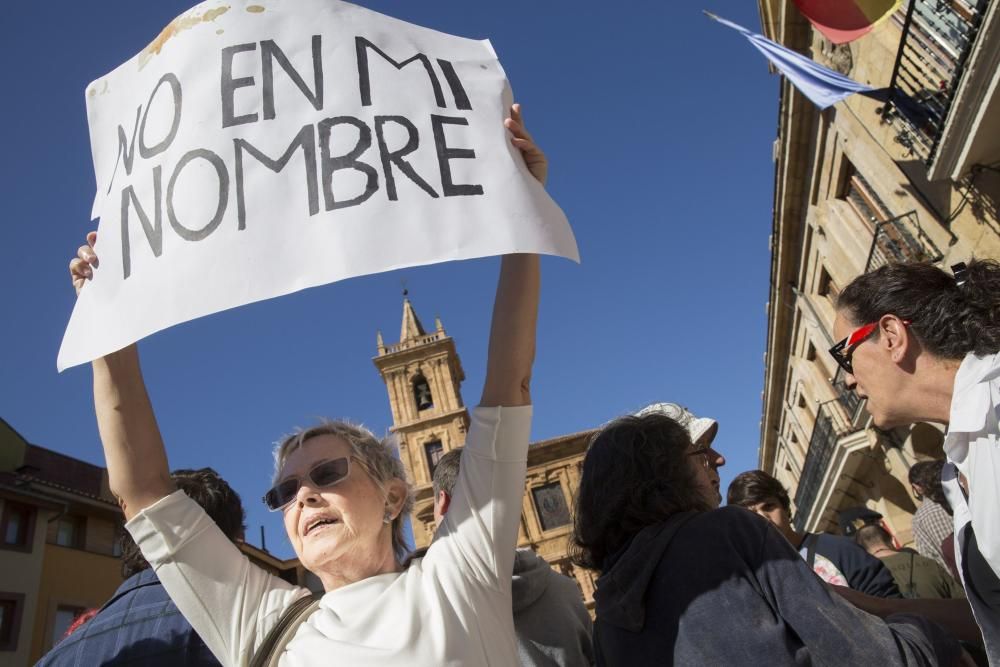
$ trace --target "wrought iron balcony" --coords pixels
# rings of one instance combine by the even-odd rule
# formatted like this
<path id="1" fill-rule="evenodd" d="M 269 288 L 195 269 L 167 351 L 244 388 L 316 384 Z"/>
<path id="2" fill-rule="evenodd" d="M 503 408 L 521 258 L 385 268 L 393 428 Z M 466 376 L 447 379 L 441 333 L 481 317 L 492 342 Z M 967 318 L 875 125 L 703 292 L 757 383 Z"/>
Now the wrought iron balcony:
<path id="1" fill-rule="evenodd" d="M 890 83 L 889 100 L 882 110 L 883 121 L 895 124 L 898 130 L 896 140 L 929 166 L 934 160 L 957 89 L 989 0 L 910 0 L 902 28 L 902 34 Z"/>
<path id="2" fill-rule="evenodd" d="M 922 229 L 916 211 L 911 211 L 902 215 L 876 223 L 874 236 L 865 269 L 866 273 L 887 264 L 924 261 L 937 262 L 944 256 Z"/>
<path id="3" fill-rule="evenodd" d="M 840 398 L 836 398 L 820 404 L 806 455 L 800 480 L 795 495 L 796 515 L 794 520 L 795 530 L 802 530 L 816 500 L 824 479 L 827 475 L 838 441 L 844 436 L 861 429 L 848 420 Z"/>
<path id="4" fill-rule="evenodd" d="M 852 425 L 857 424 L 860 417 L 864 402 L 855 392 L 847 387 L 843 369 L 839 368 L 831 383 L 836 393 L 836 397 L 845 414 L 848 423 Z"/>

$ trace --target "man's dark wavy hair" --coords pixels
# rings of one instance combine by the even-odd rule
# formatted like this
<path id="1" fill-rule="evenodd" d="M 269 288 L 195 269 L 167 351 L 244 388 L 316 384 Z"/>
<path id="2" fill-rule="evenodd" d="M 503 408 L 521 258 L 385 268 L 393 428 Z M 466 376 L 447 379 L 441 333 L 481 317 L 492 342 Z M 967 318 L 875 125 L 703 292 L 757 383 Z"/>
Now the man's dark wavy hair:
<path id="1" fill-rule="evenodd" d="M 218 473 L 211 468 L 196 469 L 179 469 L 172 472 L 171 477 L 178 488 L 201 506 L 229 539 L 235 542 L 243 539 L 245 530 L 245 513 L 240 497 Z M 128 531 L 124 530 L 121 535 L 120 542 L 122 554 L 122 576 L 126 579 L 148 568 L 149 565 Z"/>
<path id="2" fill-rule="evenodd" d="M 911 322 L 908 328 L 931 354 L 944 359 L 960 360 L 971 352 L 981 356 L 1000 352 L 1000 265 L 996 261 L 972 259 L 969 263 L 960 286 L 954 275 L 928 263 L 889 264 L 855 278 L 838 296 L 838 309 L 846 311 L 851 321 L 858 326 L 877 321 L 888 313 Z"/>
<path id="3" fill-rule="evenodd" d="M 662 522 L 677 513 L 691 510 L 704 511 L 712 509 L 702 496 L 688 455 L 691 441 L 687 431 L 674 420 L 661 414 L 649 414 L 642 416 L 625 416 L 612 421 L 593 436 L 584 459 L 580 484 L 577 494 L 574 525 L 570 548 L 572 562 L 582 567 L 603 572 L 609 558 L 622 548 L 633 536 L 647 526 Z"/>

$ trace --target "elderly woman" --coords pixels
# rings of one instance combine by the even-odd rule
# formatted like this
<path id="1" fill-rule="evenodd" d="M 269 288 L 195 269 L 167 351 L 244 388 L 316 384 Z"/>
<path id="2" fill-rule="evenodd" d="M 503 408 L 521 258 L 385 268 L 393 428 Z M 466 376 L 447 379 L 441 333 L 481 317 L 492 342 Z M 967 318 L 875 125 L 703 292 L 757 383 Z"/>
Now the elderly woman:
<path id="1" fill-rule="evenodd" d="M 834 334 L 842 340 L 829 351 L 846 373 L 847 385 L 866 401 L 875 425 L 884 429 L 925 421 L 948 425 L 943 448 L 948 461 L 942 472 L 943 489 L 952 508 L 958 570 L 984 638 L 991 665 L 1000 665 L 1000 454 L 998 418 L 1000 414 L 1000 264 L 986 259 L 955 266 L 953 274 L 924 263 L 887 265 L 857 278 L 839 294 Z"/>
<path id="2" fill-rule="evenodd" d="M 531 414 L 528 386 L 534 355 L 540 260 L 535 256 L 511 255 L 503 257 L 493 314 L 485 384 L 480 404 L 473 412 L 464 461 L 450 511 L 426 555 L 404 568 L 401 523 L 412 502 L 409 485 L 387 446 L 362 429 L 334 422 L 291 437 L 279 447 L 275 485 L 264 497 L 270 509 L 282 512 L 289 540 L 303 565 L 320 579 L 326 591 L 317 607 L 297 629 L 280 656 L 280 665 L 514 665 L 518 660 L 511 611 L 511 575 L 524 483 Z M 112 489 L 122 502 L 128 528 L 175 603 L 218 658 L 226 665 L 245 665 L 288 608 L 309 593 L 252 565 L 196 504 L 173 486 L 161 437 L 141 375 L 136 347 L 132 346 L 93 362 L 96 411 Z M 532 173 L 544 184 L 547 164 L 521 122 L 519 106 L 515 105 L 506 126 Z M 97 264 L 92 234 L 69 268 L 78 291 Z"/>
<path id="3" fill-rule="evenodd" d="M 573 539 L 575 564 L 597 571 L 594 647 L 598 665 L 947 665 L 960 660 L 960 648 L 940 628 L 918 617 L 897 615 L 886 622 L 864 613 L 829 592 L 793 548 L 766 520 L 740 507 L 719 508 L 717 469 L 725 460 L 710 446 L 693 444 L 687 431 L 670 417 L 656 413 L 619 418 L 601 429 L 592 439 L 585 457 L 578 495 Z"/>

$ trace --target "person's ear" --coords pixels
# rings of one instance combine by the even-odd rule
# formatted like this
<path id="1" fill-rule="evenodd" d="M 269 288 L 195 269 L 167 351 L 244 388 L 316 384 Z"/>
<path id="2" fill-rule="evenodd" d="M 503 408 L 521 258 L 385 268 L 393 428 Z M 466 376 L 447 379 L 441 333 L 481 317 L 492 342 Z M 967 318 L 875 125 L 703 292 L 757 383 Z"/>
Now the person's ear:
<path id="1" fill-rule="evenodd" d="M 880 344 L 888 353 L 893 362 L 900 363 L 905 359 L 912 343 L 909 332 L 902 319 L 894 315 L 888 314 L 879 319 L 879 338 Z"/>
<path id="2" fill-rule="evenodd" d="M 399 479 L 391 479 L 386 486 L 386 513 L 389 518 L 394 519 L 399 515 L 405 502 L 407 490 L 405 482 Z"/>
<path id="3" fill-rule="evenodd" d="M 437 514 L 443 517 L 449 510 L 451 498 L 450 494 L 443 490 L 439 490 L 437 495 L 435 498 L 435 509 Z"/>

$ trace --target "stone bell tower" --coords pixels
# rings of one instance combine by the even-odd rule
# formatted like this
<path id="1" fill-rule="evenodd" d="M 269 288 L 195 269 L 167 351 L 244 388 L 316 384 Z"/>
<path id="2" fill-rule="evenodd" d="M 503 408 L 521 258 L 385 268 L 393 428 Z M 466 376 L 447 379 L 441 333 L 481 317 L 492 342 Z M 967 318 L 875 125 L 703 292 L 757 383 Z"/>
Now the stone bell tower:
<path id="1" fill-rule="evenodd" d="M 434 530 L 432 477 L 434 466 L 444 453 L 464 444 L 470 418 L 461 397 L 460 384 L 464 379 L 464 373 L 452 338 L 447 335 L 439 318 L 435 318 L 435 330 L 429 333 L 425 331 L 404 290 L 403 313 L 399 343 L 386 345 L 380 331 L 377 335 L 377 354 L 373 361 L 387 387 L 393 420 L 391 430 L 398 436 L 400 456 L 409 477 L 416 487 L 416 500 L 411 520 L 416 548 L 429 546 Z"/>

